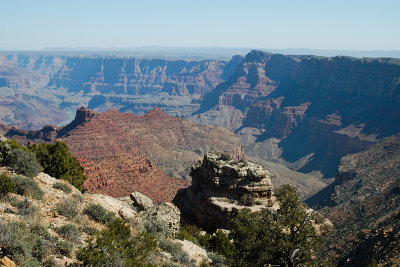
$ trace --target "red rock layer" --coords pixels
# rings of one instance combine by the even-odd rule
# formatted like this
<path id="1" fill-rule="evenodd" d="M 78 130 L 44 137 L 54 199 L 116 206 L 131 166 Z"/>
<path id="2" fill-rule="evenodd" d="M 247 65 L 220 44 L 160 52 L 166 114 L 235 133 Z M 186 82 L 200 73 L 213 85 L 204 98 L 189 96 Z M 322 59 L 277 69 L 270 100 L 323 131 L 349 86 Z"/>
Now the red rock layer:
<path id="1" fill-rule="evenodd" d="M 121 113 L 115 110 L 110 110 L 104 113 L 98 113 L 86 108 L 80 108 L 77 112 L 75 120 L 63 128 L 52 127 L 48 126 L 38 131 L 25 131 L 0 125 L 0 132 L 9 138 L 16 137 L 21 142 L 32 142 L 39 143 L 44 141 L 51 142 L 61 140 L 67 143 L 72 154 L 84 165 L 88 179 L 83 186 L 86 191 L 106 194 L 116 197 L 126 196 L 133 191 L 139 191 L 156 201 L 171 201 L 178 189 L 189 185 L 182 177 L 187 177 L 192 165 L 201 159 L 202 153 L 209 150 L 216 150 L 230 153 L 238 160 L 243 157 L 243 151 L 237 138 L 234 134 L 220 127 L 200 125 L 186 120 L 168 115 L 156 108 L 148 112 L 143 116 L 137 116 L 130 113 Z"/>
<path id="2" fill-rule="evenodd" d="M 84 167 L 88 178 L 83 185 L 82 189 L 89 192 L 106 194 L 115 197 L 126 196 L 135 191 L 144 192 L 151 197 L 153 201 L 157 203 L 166 201 L 171 202 L 175 195 L 178 189 L 189 186 L 189 182 L 172 178 L 166 175 L 157 168 L 148 158 L 141 156 L 135 156 L 128 154 L 110 156 L 95 160 L 81 159 L 80 160 Z"/>

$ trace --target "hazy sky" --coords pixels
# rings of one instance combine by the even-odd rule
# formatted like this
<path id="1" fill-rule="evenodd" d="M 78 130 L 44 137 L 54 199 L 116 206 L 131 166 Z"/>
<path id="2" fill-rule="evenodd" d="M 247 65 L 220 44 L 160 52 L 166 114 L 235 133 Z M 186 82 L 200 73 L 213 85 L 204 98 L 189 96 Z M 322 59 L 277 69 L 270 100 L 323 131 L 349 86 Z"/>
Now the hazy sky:
<path id="1" fill-rule="evenodd" d="M 205 46 L 267 48 L 283 49 L 288 48 L 346 49 L 365 50 L 400 50 L 400 0 L 240 0 L 145 0 L 141 1 L 127 0 L 0 0 L 0 50 L 41 49 L 48 47 L 106 47 L 167 46 L 190 46 L 201 47 Z"/>

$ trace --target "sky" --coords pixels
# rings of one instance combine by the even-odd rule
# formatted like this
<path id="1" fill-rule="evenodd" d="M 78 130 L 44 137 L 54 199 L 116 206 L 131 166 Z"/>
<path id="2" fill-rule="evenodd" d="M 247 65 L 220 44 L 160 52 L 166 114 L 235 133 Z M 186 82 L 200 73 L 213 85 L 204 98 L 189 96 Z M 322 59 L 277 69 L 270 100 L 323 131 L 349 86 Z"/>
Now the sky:
<path id="1" fill-rule="evenodd" d="M 129 0 L 0 0 L 0 50 L 39 50 L 50 47 L 82 47 L 120 48 L 144 46 L 215 47 L 271 48 L 276 49 L 299 48 L 329 49 L 370 50 L 400 50 L 400 0 L 240 0 L 145 0 L 141 1 Z"/>

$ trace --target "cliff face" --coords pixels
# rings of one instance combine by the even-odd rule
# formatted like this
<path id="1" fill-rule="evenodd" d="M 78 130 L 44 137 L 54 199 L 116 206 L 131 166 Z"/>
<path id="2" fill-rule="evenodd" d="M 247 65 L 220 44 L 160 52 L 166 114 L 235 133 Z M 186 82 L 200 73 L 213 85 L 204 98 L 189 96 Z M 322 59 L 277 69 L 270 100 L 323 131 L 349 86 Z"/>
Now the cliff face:
<path id="1" fill-rule="evenodd" d="M 398 133 L 400 129 L 400 61 L 395 59 L 359 59 L 344 57 L 287 56 L 253 51 L 247 55 L 242 63 L 237 66 L 235 72 L 227 81 L 220 84 L 216 89 L 205 95 L 199 111 L 191 119 L 205 123 L 231 122 L 240 117 L 239 123 L 223 124 L 244 137 L 242 141 L 248 145 L 245 149 L 248 154 L 252 156 L 281 163 L 304 172 L 319 170 L 326 176 L 333 177 L 340 158 L 345 155 L 363 150 L 370 144 L 386 136 Z M 270 142 L 271 138 L 280 140 L 274 150 L 281 151 L 271 158 L 271 153 L 260 153 L 259 145 Z"/>
<path id="2" fill-rule="evenodd" d="M 386 138 L 362 152 L 345 156 L 341 159 L 335 181 L 327 190 L 328 206 L 320 210 L 335 224 L 335 230 L 327 240 L 329 249 L 332 256 L 336 256 L 339 264 L 346 264 L 354 266 L 366 266 L 374 259 L 378 262 L 390 266 L 398 265 L 400 261 L 399 255 L 400 247 L 397 241 L 400 236 L 400 227 L 398 223 L 400 216 L 400 164 L 400 134 L 392 137 Z"/>
<path id="3" fill-rule="evenodd" d="M 111 108 L 143 115 L 147 110 L 157 106 L 170 114 L 180 116 L 188 116 L 198 109 L 199 101 L 204 94 L 210 91 L 232 74 L 235 68 L 243 59 L 239 56 L 235 57 L 229 62 L 214 60 L 201 60 L 197 61 L 181 60 L 148 59 L 125 56 L 69 56 L 25 54 L 0 55 L 0 87 L 3 93 L 0 99 L 0 122 L 18 126 L 27 129 L 38 129 L 46 123 L 59 124 L 65 124 L 72 120 L 74 111 L 81 106 L 87 106 L 98 111 L 105 111 Z M 19 106 L 14 108 L 8 102 Z M 36 117 L 28 116 L 34 112 Z"/>
<path id="4" fill-rule="evenodd" d="M 172 95 L 188 95 L 195 94 L 202 95 L 212 89 L 223 80 L 221 77 L 226 62 L 209 60 L 201 61 L 151 59 L 106 57 L 71 57 L 66 60 L 65 64 L 50 80 L 48 86 L 58 88 L 65 88 L 70 92 L 78 92 L 83 90 L 85 94 L 106 94 L 112 92 L 116 94 L 138 95 L 139 94 L 152 94 L 162 92 L 166 92 Z"/>
<path id="5" fill-rule="evenodd" d="M 88 179 L 83 186 L 86 191 L 109 194 L 116 197 L 125 196 L 134 191 L 140 191 L 150 197 L 155 201 L 171 201 L 177 190 L 188 185 L 187 179 L 192 164 L 201 158 L 202 153 L 207 150 L 213 149 L 230 153 L 238 160 L 244 155 L 237 137 L 232 133 L 220 127 L 199 125 L 195 123 L 168 115 L 156 108 L 141 116 L 137 116 L 130 113 L 123 113 L 113 110 L 103 113 L 98 113 L 86 108 L 81 108 L 76 113 L 76 118 L 69 124 L 63 127 L 56 127 L 46 126 L 42 130 L 32 131 L 27 131 L 1 125 L 0 130 L 7 138 L 15 138 L 23 143 L 61 140 L 67 143 L 71 152 L 86 168 Z"/>
<path id="6" fill-rule="evenodd" d="M 236 215 L 241 209 L 250 208 L 253 212 L 267 208 L 276 209 L 280 206 L 275 202 L 275 197 L 273 196 L 271 178 L 273 178 L 273 174 L 259 165 L 249 162 L 242 162 L 234 161 L 222 153 L 209 152 L 204 154 L 203 161 L 192 167 L 191 173 L 192 179 L 192 185 L 187 188 L 179 190 L 173 201 L 181 211 L 183 218 L 204 228 L 211 231 L 221 228 L 226 229 L 230 229 L 230 219 Z"/>

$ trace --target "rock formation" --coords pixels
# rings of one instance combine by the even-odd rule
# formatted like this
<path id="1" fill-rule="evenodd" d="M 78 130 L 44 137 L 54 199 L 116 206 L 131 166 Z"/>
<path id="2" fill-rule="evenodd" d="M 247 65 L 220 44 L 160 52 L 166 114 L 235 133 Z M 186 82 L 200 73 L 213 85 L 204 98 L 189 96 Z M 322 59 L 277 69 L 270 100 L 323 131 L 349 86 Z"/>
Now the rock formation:
<path id="1" fill-rule="evenodd" d="M 133 206 L 138 207 L 136 208 L 140 211 L 144 210 L 148 210 L 154 206 L 153 202 L 151 199 L 139 192 L 133 192 L 130 194 L 130 198 L 133 202 Z"/>
<path id="2" fill-rule="evenodd" d="M 191 173 L 192 179 L 192 185 L 185 189 L 180 189 L 172 202 L 178 206 L 182 213 L 184 219 L 196 224 L 208 230 L 214 230 L 219 228 L 230 229 L 230 219 L 237 214 L 238 211 L 244 208 L 250 208 L 253 212 L 266 208 L 276 209 L 278 206 L 273 195 L 271 179 L 273 179 L 272 174 L 261 166 L 250 162 L 241 162 L 230 159 L 229 156 L 223 153 L 211 152 L 204 153 L 203 161 L 192 167 Z"/>

